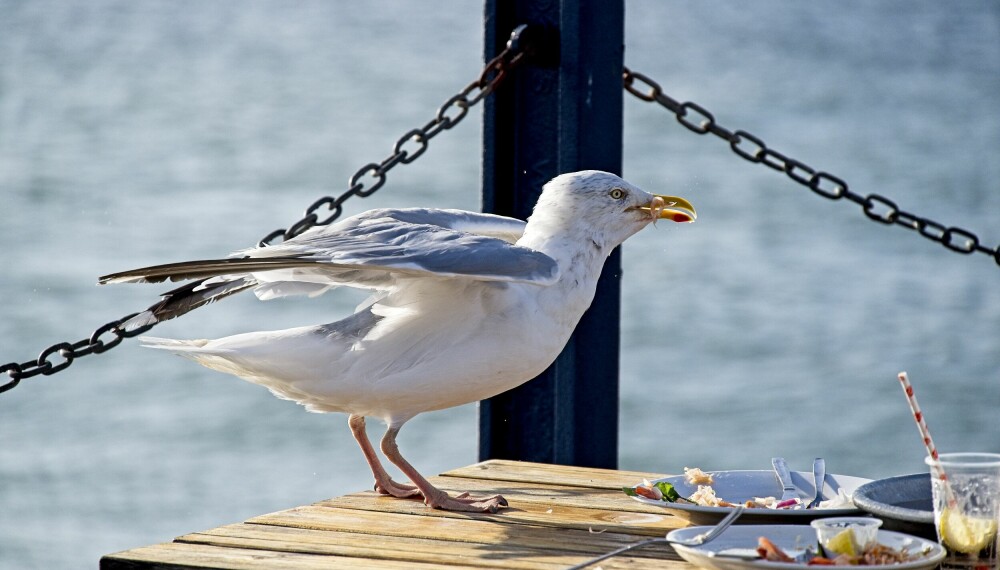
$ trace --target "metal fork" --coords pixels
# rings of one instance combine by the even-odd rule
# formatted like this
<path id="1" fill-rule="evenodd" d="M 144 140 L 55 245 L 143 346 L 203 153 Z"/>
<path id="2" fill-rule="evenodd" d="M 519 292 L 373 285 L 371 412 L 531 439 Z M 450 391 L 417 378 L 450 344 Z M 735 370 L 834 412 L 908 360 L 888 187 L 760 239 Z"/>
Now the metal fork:
<path id="1" fill-rule="evenodd" d="M 736 507 L 723 519 L 708 531 L 691 538 L 683 540 L 669 540 L 665 537 L 649 539 L 634 543 L 567 568 L 567 570 L 578 570 L 628 551 L 646 546 L 650 544 L 663 543 L 676 544 L 684 546 L 696 546 L 708 543 L 717 537 L 730 526 L 743 512 L 745 507 L 741 505 Z"/>
<path id="2" fill-rule="evenodd" d="M 821 458 L 816 458 L 814 462 L 813 469 L 814 480 L 816 492 L 814 498 L 806 507 L 808 509 L 812 509 L 817 507 L 823 499 L 823 492 L 825 477 L 825 461 Z"/>

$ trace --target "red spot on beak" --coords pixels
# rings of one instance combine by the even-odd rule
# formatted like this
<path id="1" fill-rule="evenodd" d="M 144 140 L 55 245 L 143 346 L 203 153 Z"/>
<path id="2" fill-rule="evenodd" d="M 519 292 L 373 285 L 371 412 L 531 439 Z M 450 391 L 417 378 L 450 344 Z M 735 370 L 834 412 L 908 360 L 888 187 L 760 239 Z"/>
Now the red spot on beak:
<path id="1" fill-rule="evenodd" d="M 693 221 L 691 217 L 685 214 L 681 213 L 673 213 L 671 216 L 671 220 L 675 222 L 688 222 Z"/>

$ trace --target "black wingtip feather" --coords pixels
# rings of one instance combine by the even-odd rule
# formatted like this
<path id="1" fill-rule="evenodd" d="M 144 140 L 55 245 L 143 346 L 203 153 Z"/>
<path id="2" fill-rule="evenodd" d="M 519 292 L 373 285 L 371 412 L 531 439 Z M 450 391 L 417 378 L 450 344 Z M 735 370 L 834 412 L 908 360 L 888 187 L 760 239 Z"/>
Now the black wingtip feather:
<path id="1" fill-rule="evenodd" d="M 242 278 L 230 281 L 221 281 L 205 285 L 205 280 L 194 281 L 167 292 L 161 295 L 161 300 L 136 317 L 125 324 L 126 329 L 153 324 L 172 319 L 198 308 L 255 286 L 257 281 L 247 278 Z"/>

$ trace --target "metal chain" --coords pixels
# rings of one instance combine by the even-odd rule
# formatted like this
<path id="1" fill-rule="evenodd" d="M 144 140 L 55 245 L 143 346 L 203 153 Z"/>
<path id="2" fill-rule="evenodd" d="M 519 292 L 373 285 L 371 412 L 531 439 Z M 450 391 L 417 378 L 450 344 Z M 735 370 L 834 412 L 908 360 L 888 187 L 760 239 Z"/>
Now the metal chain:
<path id="1" fill-rule="evenodd" d="M 347 190 L 337 197 L 322 196 L 306 209 L 303 217 L 286 229 L 277 229 L 263 238 L 258 245 L 263 248 L 279 237 L 286 240 L 296 236 L 312 227 L 331 223 L 341 215 L 343 202 L 352 196 L 368 197 L 384 185 L 388 171 L 399 164 L 409 164 L 425 152 L 430 141 L 441 132 L 452 128 L 465 118 L 470 108 L 476 105 L 492 92 L 505 78 L 508 72 L 519 64 L 526 53 L 519 40 L 528 26 L 522 25 L 514 30 L 505 50 L 486 64 L 480 76 L 461 91 L 446 101 L 438 110 L 434 118 L 422 127 L 410 130 L 400 137 L 393 146 L 393 152 L 380 163 L 369 163 L 359 169 L 349 180 Z M 321 208 L 326 216 L 320 219 Z"/>
<path id="2" fill-rule="evenodd" d="M 433 119 L 420 128 L 412 129 L 399 138 L 394 145 L 392 154 L 379 163 L 369 163 L 357 171 L 349 180 L 347 191 L 336 197 L 325 196 L 317 200 L 307 208 L 303 217 L 286 229 L 278 229 L 265 236 L 258 244 L 262 247 L 270 245 L 279 237 L 289 239 L 315 226 L 329 225 L 343 213 L 342 203 L 352 196 L 368 197 L 385 184 L 387 172 L 398 164 L 409 164 L 425 152 L 430 141 L 441 132 L 452 128 L 464 119 L 470 109 L 494 91 L 514 68 L 522 62 L 530 47 L 523 37 L 528 27 L 522 24 L 513 31 L 505 49 L 486 64 L 478 77 L 441 106 Z M 6 373 L 10 379 L 0 386 L 0 394 L 17 386 L 21 380 L 39 375 L 52 375 L 69 367 L 77 358 L 91 354 L 100 354 L 120 344 L 123 339 L 136 336 L 153 328 L 153 324 L 125 331 L 121 326 L 139 313 L 134 313 L 102 325 L 89 337 L 73 343 L 67 342 L 56 343 L 42 351 L 37 359 L 0 365 L 0 375 Z M 50 360 L 57 355 L 62 359 L 57 362 Z M 322 207 L 325 217 L 319 218 Z"/>
<path id="3" fill-rule="evenodd" d="M 846 199 L 861 206 L 865 215 L 873 221 L 888 225 L 898 225 L 916 232 L 927 239 L 940 243 L 951 251 L 966 254 L 977 252 L 990 256 L 1000 266 L 1000 245 L 992 249 L 981 244 L 978 235 L 958 227 L 950 227 L 900 209 L 895 202 L 884 196 L 872 193 L 865 196 L 852 192 L 845 181 L 829 173 L 817 170 L 802 162 L 771 149 L 759 138 L 743 130 L 731 131 L 719 125 L 712 114 L 703 107 L 691 102 L 680 103 L 664 93 L 660 85 L 645 75 L 625 68 L 623 73 L 624 89 L 643 101 L 658 103 L 675 115 L 678 122 L 693 132 L 704 135 L 710 133 L 728 142 L 731 150 L 741 157 L 753 163 L 761 163 L 775 170 L 785 173 L 788 177 L 823 197 L 832 200 Z"/>
<path id="4" fill-rule="evenodd" d="M 57 343 L 43 350 L 38 358 L 21 363 L 11 362 L 0 366 L 0 374 L 6 373 L 11 379 L 0 386 L 0 394 L 18 385 L 21 380 L 38 375 L 50 375 L 69 367 L 77 358 L 91 354 L 100 354 L 120 344 L 124 338 L 136 336 L 150 329 L 152 325 L 125 331 L 121 327 L 124 323 L 139 313 L 134 313 L 99 327 L 88 337 L 74 343 L 66 342 Z M 54 364 L 49 358 L 58 353 L 62 361 Z M 112 335 L 107 340 L 103 339 L 107 335 Z"/>

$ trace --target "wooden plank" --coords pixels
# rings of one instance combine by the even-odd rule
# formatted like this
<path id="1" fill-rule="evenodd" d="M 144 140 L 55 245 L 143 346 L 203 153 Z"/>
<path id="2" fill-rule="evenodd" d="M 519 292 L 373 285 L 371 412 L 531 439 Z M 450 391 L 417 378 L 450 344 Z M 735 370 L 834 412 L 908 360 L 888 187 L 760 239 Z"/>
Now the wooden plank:
<path id="1" fill-rule="evenodd" d="M 512 481 L 530 483 L 540 483 L 573 487 L 587 487 L 609 489 L 619 489 L 625 486 L 631 486 L 645 478 L 650 480 L 664 477 L 668 475 L 646 472 L 613 470 L 505 460 L 490 460 L 442 473 L 443 477 L 459 477 L 500 481 Z"/>
<path id="2" fill-rule="evenodd" d="M 622 491 L 623 486 L 605 487 L 571 487 L 534 482 L 500 481 L 462 478 L 454 476 L 432 478 L 434 484 L 447 491 L 458 492 L 468 491 L 479 494 L 501 494 L 510 501 L 519 502 L 557 502 L 562 505 L 609 510 L 636 512 L 674 516 L 663 508 L 636 501 Z"/>
<path id="3" fill-rule="evenodd" d="M 431 479 L 440 489 L 456 494 L 466 491 L 481 495 L 501 493 L 508 501 L 511 509 L 517 509 L 530 504 L 550 505 L 556 503 L 563 506 L 625 512 L 654 514 L 675 517 L 672 513 L 663 508 L 639 502 L 627 496 L 620 490 L 576 488 L 562 488 L 550 485 L 510 482 L 493 482 L 482 480 L 451 478 Z M 343 502 L 345 498 L 350 497 L 352 501 L 363 498 L 380 499 L 390 503 L 396 500 L 386 497 L 380 497 L 370 490 L 320 501 L 314 504 L 329 506 L 341 506 L 347 508 L 359 508 Z M 680 519 L 676 525 L 684 527 L 684 522 Z M 405 502 L 419 502 L 418 498 Z M 506 512 L 510 509 L 502 509 L 499 514 Z M 382 507 L 371 506 L 382 510 Z"/>
<path id="4" fill-rule="evenodd" d="M 390 539 L 378 536 L 277 527 L 264 525 L 241 524 L 231 525 L 180 537 L 178 541 L 229 547 L 252 548 L 316 554 L 331 554 L 367 558 L 430 563 L 442 565 L 467 564 L 484 568 L 506 568 L 532 570 L 560 569 L 583 561 L 591 556 L 558 551 L 529 549 L 508 544 L 472 544 L 394 537 Z M 637 559 L 630 561 L 631 568 L 643 561 L 662 568 L 669 546 L 652 546 L 637 552 Z"/>
<path id="5" fill-rule="evenodd" d="M 509 544 L 518 547 L 556 551 L 578 552 L 596 555 L 636 541 L 640 536 L 607 531 L 580 530 L 556 526 L 537 526 L 526 524 L 496 524 L 496 515 L 439 516 L 428 516 L 425 511 L 419 515 L 314 506 L 306 506 L 252 518 L 249 523 L 319 530 L 372 534 L 392 539 L 399 537 L 417 538 L 481 544 Z M 664 550 L 655 555 L 664 556 Z M 397 504 L 404 501 L 392 501 Z M 423 506 L 415 502 L 415 506 Z"/>
<path id="6" fill-rule="evenodd" d="M 431 509 L 418 500 L 402 500 L 368 494 L 355 494 L 319 502 L 316 506 L 413 515 L 430 519 L 441 518 L 468 520 L 472 518 L 506 525 L 525 524 L 567 529 L 584 530 L 590 532 L 613 532 L 644 536 L 663 536 L 669 531 L 687 526 L 686 521 L 663 511 L 656 513 L 605 510 L 572 506 L 558 501 L 518 501 L 510 499 L 512 505 L 495 514 L 469 514 Z"/>
<path id="7" fill-rule="evenodd" d="M 252 548 L 293 552 L 436 564 L 446 568 L 459 564 L 466 564 L 484 568 L 508 568 L 516 570 L 551 570 L 562 569 L 586 560 L 593 555 L 565 553 L 560 551 L 528 549 L 507 544 L 470 544 L 399 537 L 388 538 L 374 535 L 321 531 L 250 524 L 236 524 L 183 536 L 177 541 L 225 547 Z M 620 556 L 599 565 L 604 568 L 666 568 L 683 564 L 675 555 L 671 561 L 660 555 L 670 552 L 669 547 L 661 544 L 641 549 L 631 556 Z"/>
<path id="8" fill-rule="evenodd" d="M 416 541 L 393 537 L 369 536 L 368 548 L 358 547 L 352 552 L 338 547 L 343 539 L 354 540 L 364 536 L 347 533 L 335 533 L 245 524 L 232 525 L 181 537 L 174 543 L 148 546 L 106 556 L 101 561 L 101 570 L 173 570 L 203 568 L 235 570 L 250 570 L 264 568 L 286 569 L 355 568 L 380 570 L 386 568 L 412 568 L 416 570 L 431 568 L 507 568 L 531 570 L 552 570 L 580 563 L 599 553 L 573 554 L 550 550 L 531 551 L 504 543 L 485 545 L 475 544 L 456 550 L 454 543 L 441 545 L 441 552 L 427 551 L 426 547 L 439 544 L 434 541 Z M 686 565 L 674 555 L 669 560 L 663 557 L 670 547 L 656 545 L 644 548 L 633 555 L 620 556 L 601 563 L 599 567 L 607 570 L 628 568 L 633 570 L 663 568 L 682 570 Z"/>
<path id="9" fill-rule="evenodd" d="M 239 548 L 220 548 L 209 545 L 182 543 L 176 542 L 142 547 L 106 556 L 100 562 L 100 570 L 175 570 L 197 568 L 209 568 L 225 570 L 259 570 L 263 568 L 278 570 L 322 570 L 342 568 L 362 570 L 384 570 L 401 568 L 401 564 L 397 561 L 351 557 L 331 556 Z M 440 565 L 411 562 L 404 565 L 415 570 L 431 570 L 442 567 Z M 461 569 L 476 570 L 475 566 L 451 565 L 449 569 Z"/>
<path id="10" fill-rule="evenodd" d="M 554 556 L 543 551 L 507 544 L 473 544 L 449 541 L 395 537 L 333 531 L 322 531 L 253 524 L 240 524 L 227 526 L 180 537 L 176 541 L 227 547 L 251 548 L 280 551 L 436 564 L 442 566 L 449 566 L 465 564 L 485 568 L 506 568 L 528 570 L 552 570 L 568 566 L 583 558 L 563 555 Z"/>

